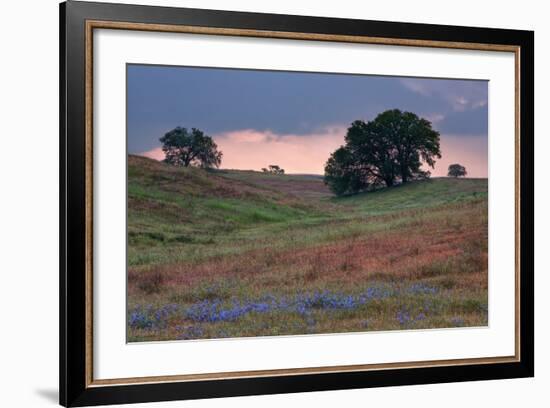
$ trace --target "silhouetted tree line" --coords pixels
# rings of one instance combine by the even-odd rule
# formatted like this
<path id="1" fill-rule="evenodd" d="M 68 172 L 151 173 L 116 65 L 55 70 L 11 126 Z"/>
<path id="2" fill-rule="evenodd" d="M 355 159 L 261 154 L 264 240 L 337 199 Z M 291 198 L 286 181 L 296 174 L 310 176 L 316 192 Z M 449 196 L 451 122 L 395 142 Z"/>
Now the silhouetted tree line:
<path id="1" fill-rule="evenodd" d="M 433 169 L 437 158 L 441 158 L 440 143 L 440 134 L 433 129 L 429 121 L 410 112 L 393 109 L 379 114 L 372 121 L 355 120 L 347 130 L 345 144 L 332 153 L 325 165 L 324 181 L 337 196 L 372 190 L 382 186 L 390 187 L 396 184 L 430 177 L 430 172 L 421 168 L 423 164 Z M 173 165 L 185 167 L 192 165 L 205 168 L 219 167 L 223 155 L 212 138 L 197 128 L 188 129 L 181 127 L 177 127 L 160 138 L 165 156 L 164 161 Z M 458 177 L 467 175 L 466 168 L 459 164 L 451 164 L 448 169 L 448 177 Z M 284 169 L 277 165 L 271 165 L 261 170 L 265 173 L 281 175 L 285 173 Z"/>

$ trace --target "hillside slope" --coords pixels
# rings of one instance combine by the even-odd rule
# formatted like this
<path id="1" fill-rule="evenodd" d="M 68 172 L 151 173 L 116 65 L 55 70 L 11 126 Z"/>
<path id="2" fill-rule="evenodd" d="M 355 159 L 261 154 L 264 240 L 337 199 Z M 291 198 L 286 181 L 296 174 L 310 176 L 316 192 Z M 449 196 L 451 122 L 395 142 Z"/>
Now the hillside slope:
<path id="1" fill-rule="evenodd" d="M 317 203 L 306 200 L 296 194 L 291 194 L 269 184 L 274 176 L 251 172 L 208 171 L 196 168 L 178 168 L 147 158 L 135 156 L 128 156 L 128 223 L 129 243 L 144 249 L 156 244 L 199 243 L 212 242 L 213 237 L 222 234 L 226 234 L 238 229 L 264 223 L 284 222 L 323 214 Z M 300 179 L 288 176 L 289 184 L 303 184 Z"/>
<path id="2" fill-rule="evenodd" d="M 293 226 L 299 228 L 326 223 L 337 230 L 337 225 L 355 219 L 364 220 L 367 215 L 373 224 L 372 216 L 418 209 L 425 210 L 434 207 L 473 200 L 484 201 L 487 196 L 487 179 L 454 179 L 440 178 L 409 183 L 405 185 L 349 197 L 337 198 L 332 195 L 320 177 L 264 174 L 260 172 L 232 170 L 207 170 L 195 168 L 177 168 L 148 158 L 130 155 L 128 159 L 128 227 L 130 255 L 135 254 L 131 249 L 138 248 L 137 258 L 130 256 L 129 265 L 147 263 L 147 251 L 165 249 L 171 245 L 186 244 L 211 244 L 218 238 L 245 230 L 264 229 L 275 233 Z M 150 259 L 156 263 L 163 259 Z"/>
<path id="3" fill-rule="evenodd" d="M 130 156 L 128 162 L 128 276 L 129 338 L 133 341 L 171 339 L 395 329 L 487 325 L 487 179 L 433 179 L 344 198 L 333 197 L 318 176 L 272 175 L 249 171 L 177 168 L 146 158 Z"/>

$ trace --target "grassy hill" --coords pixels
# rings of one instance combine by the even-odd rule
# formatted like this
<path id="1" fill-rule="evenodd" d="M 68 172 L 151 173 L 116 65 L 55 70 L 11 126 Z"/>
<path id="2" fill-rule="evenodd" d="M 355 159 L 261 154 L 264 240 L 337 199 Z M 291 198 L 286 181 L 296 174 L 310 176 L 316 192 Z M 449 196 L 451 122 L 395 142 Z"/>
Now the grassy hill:
<path id="1" fill-rule="evenodd" d="M 184 338 L 224 337 L 416 328 L 485 325 L 487 321 L 487 179 L 433 179 L 344 198 L 334 198 L 319 177 L 304 175 L 274 175 L 251 171 L 180 169 L 142 157 L 128 156 L 128 230 L 129 338 L 133 341 Z"/>

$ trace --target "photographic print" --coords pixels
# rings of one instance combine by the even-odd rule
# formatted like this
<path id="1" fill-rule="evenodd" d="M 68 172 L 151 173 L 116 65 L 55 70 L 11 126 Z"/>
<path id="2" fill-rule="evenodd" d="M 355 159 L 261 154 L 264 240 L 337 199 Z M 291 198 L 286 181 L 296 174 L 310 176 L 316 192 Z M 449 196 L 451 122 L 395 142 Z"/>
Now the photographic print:
<path id="1" fill-rule="evenodd" d="M 534 35 L 532 31 L 181 8 L 69 1 L 60 4 L 59 283 L 59 397 L 64 407 L 257 395 L 534 377 L 534 96 Z"/>
<path id="2" fill-rule="evenodd" d="M 480 80 L 424 78 L 349 74 L 127 64 L 127 341 L 131 342 L 230 338 L 488 326 L 488 82 Z"/>

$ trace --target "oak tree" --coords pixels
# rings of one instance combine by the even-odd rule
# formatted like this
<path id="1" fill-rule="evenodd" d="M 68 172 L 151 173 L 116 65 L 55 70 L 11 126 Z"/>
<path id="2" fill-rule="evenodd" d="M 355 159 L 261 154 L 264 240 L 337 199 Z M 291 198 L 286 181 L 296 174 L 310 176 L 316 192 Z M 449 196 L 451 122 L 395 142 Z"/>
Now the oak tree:
<path id="1" fill-rule="evenodd" d="M 193 165 L 205 168 L 217 167 L 221 164 L 222 152 L 217 150 L 217 145 L 210 136 L 207 135 L 199 129 L 193 128 L 189 131 L 185 128 L 181 127 L 178 127 L 166 133 L 160 140 L 163 145 L 162 149 L 165 154 L 164 162 L 177 166 L 187 167 Z"/>

